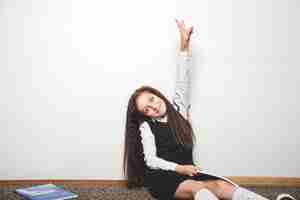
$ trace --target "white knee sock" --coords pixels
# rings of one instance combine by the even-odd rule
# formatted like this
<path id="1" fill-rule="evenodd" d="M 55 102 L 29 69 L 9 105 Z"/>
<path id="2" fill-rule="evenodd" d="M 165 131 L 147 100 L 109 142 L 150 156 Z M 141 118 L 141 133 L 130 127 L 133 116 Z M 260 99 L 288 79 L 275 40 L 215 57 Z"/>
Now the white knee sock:
<path id="1" fill-rule="evenodd" d="M 204 188 L 202 189 L 201 189 L 195 193 L 194 198 L 194 200 L 220 200 L 209 190 Z"/>
<path id="2" fill-rule="evenodd" d="M 297 199 L 289 194 L 285 193 L 282 193 L 277 196 L 276 200 L 295 200 Z"/>
<path id="3" fill-rule="evenodd" d="M 242 187 L 238 187 L 234 190 L 232 200 L 270 200 L 258 194 L 246 189 Z"/>

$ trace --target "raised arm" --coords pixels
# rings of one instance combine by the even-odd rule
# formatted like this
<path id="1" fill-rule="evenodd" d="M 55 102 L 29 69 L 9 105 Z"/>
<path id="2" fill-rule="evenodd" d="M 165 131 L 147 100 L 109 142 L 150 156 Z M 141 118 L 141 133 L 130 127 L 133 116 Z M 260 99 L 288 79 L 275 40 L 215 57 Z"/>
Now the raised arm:
<path id="1" fill-rule="evenodd" d="M 193 32 L 193 27 L 185 28 L 185 25 L 183 21 L 180 21 L 176 20 L 177 25 L 180 35 L 180 46 L 177 61 L 177 63 L 175 87 L 174 96 L 173 94 L 172 102 L 176 110 L 180 112 L 185 119 L 189 120 L 190 98 L 190 66 L 191 60 L 190 41 L 190 37 Z"/>
<path id="2" fill-rule="evenodd" d="M 193 28 L 191 27 L 186 29 L 183 21 L 180 22 L 176 20 L 177 26 L 179 28 L 181 40 L 178 59 L 176 81 L 175 93 L 173 97 L 173 104 L 178 111 L 186 118 L 188 118 L 189 101 L 189 97 L 188 93 L 189 89 L 189 74 L 190 56 L 189 43 L 190 37 L 192 33 Z M 192 165 L 181 165 L 161 158 L 157 156 L 155 138 L 148 123 L 144 122 L 140 127 L 143 148 L 144 154 L 144 159 L 147 166 L 153 169 L 158 169 L 174 171 L 178 173 L 192 176 L 198 173 L 197 168 Z"/>

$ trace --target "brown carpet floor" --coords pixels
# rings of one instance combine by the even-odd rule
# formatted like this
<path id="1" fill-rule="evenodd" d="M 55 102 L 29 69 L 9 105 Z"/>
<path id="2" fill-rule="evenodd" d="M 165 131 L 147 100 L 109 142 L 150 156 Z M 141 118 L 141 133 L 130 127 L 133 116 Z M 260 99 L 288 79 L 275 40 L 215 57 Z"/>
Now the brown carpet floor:
<path id="1" fill-rule="evenodd" d="M 85 187 L 65 185 L 57 185 L 64 188 L 79 195 L 77 200 L 143 200 L 154 200 L 145 188 L 135 189 L 127 189 L 123 187 Z M 298 200 L 300 200 L 300 188 L 273 187 L 245 187 L 264 196 L 271 200 L 275 200 L 277 195 L 281 193 L 288 193 L 295 197 Z M 22 199 L 19 195 L 14 192 L 16 188 L 20 188 L 32 186 L 33 185 L 2 185 L 0 188 L 0 200 L 20 200 Z"/>

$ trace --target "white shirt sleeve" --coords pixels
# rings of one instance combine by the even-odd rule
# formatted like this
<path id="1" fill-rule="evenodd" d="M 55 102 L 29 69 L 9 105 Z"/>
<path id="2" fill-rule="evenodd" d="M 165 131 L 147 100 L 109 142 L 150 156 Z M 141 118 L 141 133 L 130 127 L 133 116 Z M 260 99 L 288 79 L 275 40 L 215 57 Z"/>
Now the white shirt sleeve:
<path id="1" fill-rule="evenodd" d="M 140 125 L 140 127 L 141 135 L 144 154 L 144 159 L 146 163 L 146 165 L 152 169 L 156 169 L 169 170 L 175 171 L 176 167 L 179 164 L 157 157 L 156 153 L 156 149 L 155 140 L 154 136 L 148 123 L 146 122 L 145 122 Z"/>
<path id="2" fill-rule="evenodd" d="M 177 64 L 175 88 L 175 91 L 172 99 L 172 103 L 176 110 L 181 113 L 181 114 L 184 118 L 189 120 L 190 100 L 190 71 L 191 55 L 187 52 L 179 52 Z"/>

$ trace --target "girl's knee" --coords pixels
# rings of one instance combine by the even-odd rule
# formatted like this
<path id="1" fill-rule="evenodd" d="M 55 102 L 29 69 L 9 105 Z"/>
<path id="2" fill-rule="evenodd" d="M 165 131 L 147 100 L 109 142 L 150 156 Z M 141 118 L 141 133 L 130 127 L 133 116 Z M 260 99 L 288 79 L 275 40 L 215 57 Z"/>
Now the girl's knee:
<path id="1" fill-rule="evenodd" d="M 230 192 L 234 190 L 235 186 L 232 184 L 223 180 L 217 180 L 216 183 L 217 188 L 223 191 L 225 191 Z"/>
<path id="2" fill-rule="evenodd" d="M 187 181 L 182 182 L 178 187 L 175 193 L 175 197 L 188 198 L 193 198 L 196 192 L 203 188 L 204 188 L 205 185 L 200 181 L 189 180 L 185 180 Z"/>
<path id="3" fill-rule="evenodd" d="M 232 196 L 234 191 L 236 187 L 232 184 L 228 182 L 222 180 L 218 180 L 215 182 L 216 188 L 212 190 L 214 191 L 214 192 L 217 197 L 221 199 L 232 199 Z"/>
<path id="4" fill-rule="evenodd" d="M 200 189 L 204 188 L 206 186 L 202 183 L 204 182 L 192 180 L 186 180 L 185 182 L 184 180 L 186 187 L 185 186 L 186 190 L 186 191 L 192 194 L 196 192 Z"/>

